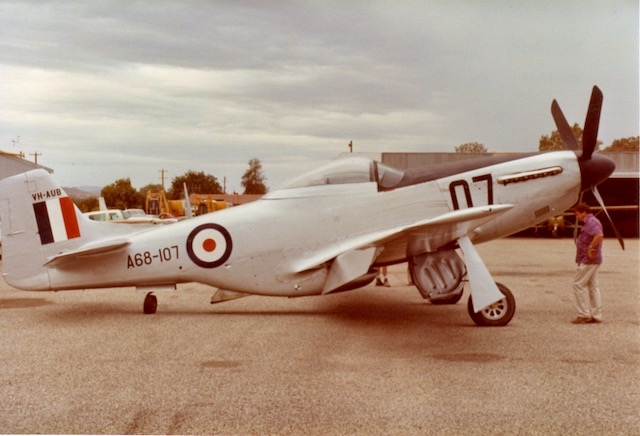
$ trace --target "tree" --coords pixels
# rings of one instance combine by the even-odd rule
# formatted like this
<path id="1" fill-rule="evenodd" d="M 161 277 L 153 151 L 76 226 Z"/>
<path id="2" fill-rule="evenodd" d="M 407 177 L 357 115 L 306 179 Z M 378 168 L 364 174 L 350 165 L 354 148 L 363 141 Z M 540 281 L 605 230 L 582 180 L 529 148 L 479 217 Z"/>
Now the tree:
<path id="1" fill-rule="evenodd" d="M 98 210 L 99 206 L 98 197 L 85 197 L 87 198 L 78 199 L 74 198 L 73 200 L 76 205 L 80 210 L 80 211 L 84 213 L 93 211 Z"/>
<path id="2" fill-rule="evenodd" d="M 129 178 L 124 179 L 118 179 L 112 184 L 105 186 L 101 191 L 101 196 L 103 196 L 108 207 L 120 209 L 135 208 L 142 208 L 143 202 L 142 196 L 133 187 Z"/>
<path id="3" fill-rule="evenodd" d="M 566 148 L 565 144 L 564 144 L 558 131 L 556 130 L 549 135 L 545 135 L 541 136 L 539 144 L 539 151 L 550 151 L 565 150 Z M 582 148 L 582 144 L 583 130 L 577 123 L 573 123 L 572 130 L 577 142 L 580 149 Z M 598 140 L 594 151 L 597 151 L 602 142 Z"/>
<path id="4" fill-rule="evenodd" d="M 458 146 L 454 148 L 456 153 L 487 153 L 488 151 L 486 147 L 482 144 L 477 142 L 473 142 L 469 143 L 465 143 Z"/>
<path id="5" fill-rule="evenodd" d="M 223 193 L 222 189 L 216 177 L 212 175 L 208 175 L 203 172 L 197 172 L 189 170 L 184 175 L 173 178 L 169 194 L 170 199 L 181 199 L 184 197 L 183 190 L 184 192 L 183 185 L 186 182 L 189 193 L 210 194 L 219 194 Z"/>
<path id="6" fill-rule="evenodd" d="M 631 137 L 618 139 L 614 140 L 611 145 L 602 150 L 603 152 L 614 151 L 639 151 L 640 147 L 640 136 Z"/>
<path id="7" fill-rule="evenodd" d="M 139 189 L 140 194 L 144 197 L 146 198 L 148 192 L 152 192 L 157 193 L 162 192 L 163 188 L 161 184 L 149 184 Z"/>
<path id="8" fill-rule="evenodd" d="M 155 193 L 159 193 L 163 191 L 163 188 L 161 184 L 148 184 L 138 190 L 140 191 L 138 191 L 146 206 L 146 202 L 147 198 L 149 192 Z"/>
<path id="9" fill-rule="evenodd" d="M 262 169 L 262 165 L 259 159 L 253 157 L 249 162 L 249 169 L 243 174 L 241 183 L 244 188 L 244 194 L 267 194 L 268 189 L 264 182 L 266 178 L 263 173 Z"/>
<path id="10" fill-rule="evenodd" d="M 144 209 L 146 213 L 153 214 L 159 214 L 159 204 L 157 201 L 150 203 L 148 193 L 160 194 L 163 190 L 163 186 L 160 184 L 148 184 L 139 189 L 139 193 L 144 205 L 143 209 Z M 158 198 L 157 196 L 154 198 Z"/>

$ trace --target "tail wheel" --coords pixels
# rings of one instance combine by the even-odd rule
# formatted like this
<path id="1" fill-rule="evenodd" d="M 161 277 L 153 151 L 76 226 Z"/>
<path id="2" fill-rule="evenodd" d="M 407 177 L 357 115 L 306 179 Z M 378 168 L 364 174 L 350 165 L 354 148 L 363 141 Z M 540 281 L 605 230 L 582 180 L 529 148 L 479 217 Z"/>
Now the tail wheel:
<path id="1" fill-rule="evenodd" d="M 473 306 L 472 297 L 470 296 L 468 300 L 468 313 L 476 325 L 481 326 L 505 326 L 510 322 L 515 312 L 516 305 L 514 296 L 507 287 L 500 283 L 496 283 L 499 290 L 504 296 L 504 298 L 476 313 L 473 310 Z"/>
<path id="2" fill-rule="evenodd" d="M 143 310 L 144 314 L 152 314 L 156 313 L 157 307 L 157 298 L 154 294 L 150 292 L 151 293 L 147 293 L 143 304 Z"/>

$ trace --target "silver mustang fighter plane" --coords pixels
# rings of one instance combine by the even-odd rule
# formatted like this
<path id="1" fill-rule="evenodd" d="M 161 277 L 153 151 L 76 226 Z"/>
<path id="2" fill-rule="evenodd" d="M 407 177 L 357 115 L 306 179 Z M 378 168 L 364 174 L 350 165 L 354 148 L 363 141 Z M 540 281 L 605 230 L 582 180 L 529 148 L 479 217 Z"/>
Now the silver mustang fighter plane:
<path id="1" fill-rule="evenodd" d="M 603 94 L 594 86 L 585 126 L 582 152 L 555 100 L 552 106 L 553 116 L 568 150 L 512 156 L 495 156 L 401 171 L 365 157 L 351 156 L 339 159 L 303 175 L 257 201 L 164 226 L 139 227 L 90 221 L 76 208 L 66 193 L 45 170 L 35 170 L 0 181 L 4 279 L 13 287 L 33 291 L 43 291 L 134 286 L 147 292 L 143 307 L 145 313 L 155 313 L 158 304 L 154 291 L 176 289 L 177 283 L 198 282 L 218 288 L 211 302 L 220 302 L 252 294 L 291 297 L 331 294 L 364 286 L 373 280 L 379 267 L 408 261 L 412 278 L 421 295 L 435 303 L 455 303 L 461 298 L 466 281 L 471 285 L 468 311 L 476 325 L 507 325 L 515 312 L 515 298 L 505 286 L 495 283 L 473 245 L 519 232 L 566 210 L 578 201 L 582 192 L 591 188 L 599 199 L 596 187 L 616 169 L 612 160 L 594 153 Z"/>

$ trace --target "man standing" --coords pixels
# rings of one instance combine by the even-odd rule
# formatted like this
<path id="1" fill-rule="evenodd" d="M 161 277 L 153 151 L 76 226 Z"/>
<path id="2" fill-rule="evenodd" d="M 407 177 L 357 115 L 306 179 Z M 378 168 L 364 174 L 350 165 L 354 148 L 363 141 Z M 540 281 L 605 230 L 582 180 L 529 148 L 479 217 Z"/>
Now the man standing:
<path id="1" fill-rule="evenodd" d="M 573 286 L 578 317 L 571 322 L 575 324 L 596 323 L 602 323 L 601 296 L 598 281 L 598 269 L 602 262 L 602 249 L 603 231 L 601 222 L 592 214 L 589 206 L 585 203 L 578 203 L 573 210 L 576 217 L 583 225 L 576 241 L 576 257 L 577 269 Z"/>

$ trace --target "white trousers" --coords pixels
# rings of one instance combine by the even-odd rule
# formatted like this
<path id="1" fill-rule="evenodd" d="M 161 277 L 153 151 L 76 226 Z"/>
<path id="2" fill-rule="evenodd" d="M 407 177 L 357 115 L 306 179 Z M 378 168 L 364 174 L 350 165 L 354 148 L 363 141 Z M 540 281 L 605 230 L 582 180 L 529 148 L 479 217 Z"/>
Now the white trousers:
<path id="1" fill-rule="evenodd" d="M 577 268 L 573 286 L 575 298 L 575 304 L 579 317 L 588 318 L 592 318 L 602 321 L 602 311 L 601 296 L 598 281 L 598 269 L 601 264 L 580 264 Z"/>

